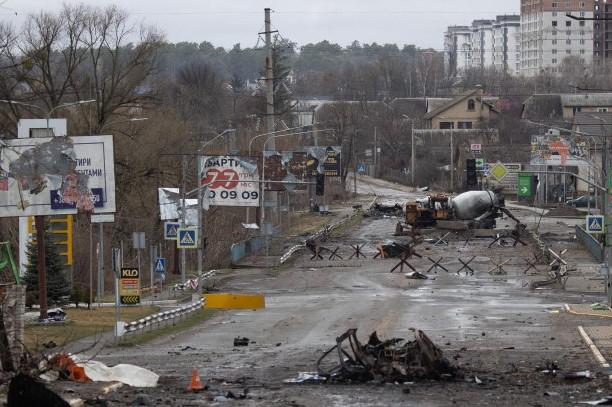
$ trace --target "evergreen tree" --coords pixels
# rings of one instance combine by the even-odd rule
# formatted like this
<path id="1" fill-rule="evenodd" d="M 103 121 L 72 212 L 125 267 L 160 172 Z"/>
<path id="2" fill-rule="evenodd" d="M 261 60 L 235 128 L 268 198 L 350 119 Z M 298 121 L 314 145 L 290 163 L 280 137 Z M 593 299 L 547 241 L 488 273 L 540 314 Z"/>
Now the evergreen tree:
<path id="1" fill-rule="evenodd" d="M 66 266 L 57 246 L 48 241 L 45 243 L 46 261 L 46 271 L 47 299 L 50 304 L 62 302 L 62 298 L 71 295 L 71 289 L 69 281 L 66 275 Z M 28 302 L 37 304 L 39 295 L 38 276 L 38 268 L 37 247 L 36 242 L 32 241 L 28 244 L 27 252 L 28 262 L 25 278 Z"/>

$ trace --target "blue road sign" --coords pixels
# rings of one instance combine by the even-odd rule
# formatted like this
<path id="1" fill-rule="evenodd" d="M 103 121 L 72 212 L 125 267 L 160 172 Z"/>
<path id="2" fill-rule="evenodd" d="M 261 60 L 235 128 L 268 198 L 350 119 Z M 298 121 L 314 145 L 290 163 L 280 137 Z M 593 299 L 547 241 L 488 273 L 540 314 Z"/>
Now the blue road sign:
<path id="1" fill-rule="evenodd" d="M 158 273 L 165 273 L 166 271 L 166 259 L 164 258 L 157 258 L 155 265 L 155 272 Z"/>
<path id="2" fill-rule="evenodd" d="M 180 223 L 176 222 L 165 222 L 164 225 L 164 236 L 165 240 L 176 240 L 178 235 L 178 230 L 180 227 Z"/>
<path id="3" fill-rule="evenodd" d="M 604 234 L 604 225 L 605 223 L 604 216 L 598 215 L 590 215 L 586 217 L 587 232 L 591 234 Z"/>
<path id="4" fill-rule="evenodd" d="M 366 172 L 366 168 L 365 164 L 361 163 L 360 162 L 357 166 L 357 172 L 360 173 L 364 173 Z"/>
<path id="5" fill-rule="evenodd" d="M 177 248 L 184 249 L 197 249 L 197 230 L 189 228 L 179 228 L 178 231 Z"/>

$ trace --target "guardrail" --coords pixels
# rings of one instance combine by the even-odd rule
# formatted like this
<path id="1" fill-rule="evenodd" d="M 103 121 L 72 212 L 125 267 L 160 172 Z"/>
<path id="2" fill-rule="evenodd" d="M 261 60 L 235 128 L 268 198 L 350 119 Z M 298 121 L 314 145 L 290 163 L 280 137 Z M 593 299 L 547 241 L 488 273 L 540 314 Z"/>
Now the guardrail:
<path id="1" fill-rule="evenodd" d="M 149 327 L 149 331 L 160 328 L 166 325 L 170 322 L 174 325 L 176 319 L 180 319 L 185 316 L 203 307 L 205 303 L 205 299 L 200 299 L 200 300 L 191 304 L 168 311 L 153 314 L 141 319 L 125 324 L 124 329 L 126 335 L 145 332 Z"/>
<path id="2" fill-rule="evenodd" d="M 586 247 L 595 259 L 599 262 L 604 262 L 604 249 L 600 243 L 592 236 L 583 229 L 580 225 L 575 225 L 576 232 L 576 236 L 579 241 Z"/>

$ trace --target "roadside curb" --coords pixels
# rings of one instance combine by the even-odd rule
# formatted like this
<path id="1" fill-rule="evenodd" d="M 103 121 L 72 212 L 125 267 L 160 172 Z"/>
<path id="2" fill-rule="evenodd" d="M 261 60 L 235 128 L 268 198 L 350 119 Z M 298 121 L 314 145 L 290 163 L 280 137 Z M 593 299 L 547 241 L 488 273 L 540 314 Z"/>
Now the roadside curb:
<path id="1" fill-rule="evenodd" d="M 593 354 L 595 358 L 600 364 L 603 368 L 608 369 L 610 368 L 610 364 L 606 360 L 597 347 L 588 335 L 582 326 L 578 326 L 578 330 L 583 339 Z M 609 375 L 608 378 L 612 382 L 612 375 Z"/>
<path id="2" fill-rule="evenodd" d="M 607 315 L 590 313 L 586 313 L 578 312 L 571 310 L 569 304 L 565 304 L 565 310 L 569 313 L 574 315 L 585 316 L 595 317 L 602 318 L 612 318 L 612 315 Z"/>

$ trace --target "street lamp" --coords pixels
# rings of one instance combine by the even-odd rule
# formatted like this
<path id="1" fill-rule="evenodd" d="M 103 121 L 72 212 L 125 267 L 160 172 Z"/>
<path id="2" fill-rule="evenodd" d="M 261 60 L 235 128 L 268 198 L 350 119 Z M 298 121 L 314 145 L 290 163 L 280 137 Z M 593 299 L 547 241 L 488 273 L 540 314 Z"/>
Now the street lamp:
<path id="1" fill-rule="evenodd" d="M 145 117 L 135 117 L 137 118 L 133 118 L 122 120 L 114 121 L 107 123 L 106 123 L 101 127 L 99 131 L 102 132 L 103 129 L 110 126 L 123 123 L 132 122 L 136 122 L 149 120 L 149 118 Z"/>
<path id="2" fill-rule="evenodd" d="M 46 272 L 45 243 L 44 215 L 35 215 L 35 222 L 37 245 L 37 261 L 39 292 L 39 304 L 40 312 L 39 317 L 41 320 L 47 318 L 47 295 Z M 48 110 L 36 105 L 10 100 L 0 100 L 0 103 L 5 103 L 15 105 L 20 105 L 35 108 L 44 112 L 46 117 L 46 135 L 49 136 L 49 122 L 51 114 L 57 109 L 76 105 L 80 105 L 95 102 L 97 100 L 82 100 L 75 102 L 67 103 L 56 106 Z"/>

